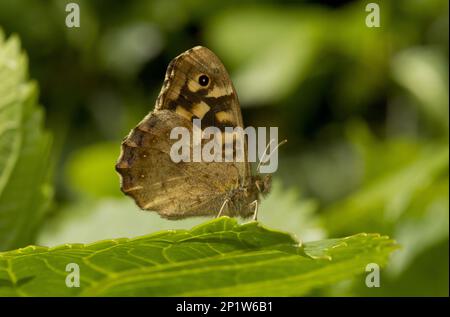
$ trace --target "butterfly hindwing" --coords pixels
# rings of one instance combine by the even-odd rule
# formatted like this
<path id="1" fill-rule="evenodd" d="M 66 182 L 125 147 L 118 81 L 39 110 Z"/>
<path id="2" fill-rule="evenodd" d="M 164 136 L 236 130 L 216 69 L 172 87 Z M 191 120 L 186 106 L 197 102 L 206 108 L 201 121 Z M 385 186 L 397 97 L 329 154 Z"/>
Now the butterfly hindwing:
<path id="1" fill-rule="evenodd" d="M 146 210 L 158 211 L 161 216 L 168 218 L 179 218 L 196 215 L 211 215 L 217 211 L 230 189 L 236 186 L 239 178 L 239 172 L 233 163 L 221 163 L 173 162 L 170 156 L 170 150 L 175 140 L 170 139 L 170 131 L 174 125 L 185 128 L 192 132 L 192 126 L 189 121 L 168 110 L 154 111 L 142 121 L 129 135 L 122 144 L 122 152 L 116 167 L 121 177 L 121 188 L 124 193 L 134 198 L 139 207 Z"/>

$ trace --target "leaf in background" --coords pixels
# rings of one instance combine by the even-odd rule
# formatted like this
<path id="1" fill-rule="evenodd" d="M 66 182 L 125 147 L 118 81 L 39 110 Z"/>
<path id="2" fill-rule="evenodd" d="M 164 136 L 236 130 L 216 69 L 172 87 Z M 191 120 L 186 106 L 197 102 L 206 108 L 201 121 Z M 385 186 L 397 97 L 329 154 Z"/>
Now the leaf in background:
<path id="1" fill-rule="evenodd" d="M 32 246 L 14 251 L 0 253 L 0 295 L 7 296 L 19 295 L 62 296 L 80 295 L 85 296 L 265 296 L 302 295 L 315 288 L 332 284 L 338 281 L 348 279 L 364 272 L 366 264 L 374 262 L 384 266 L 390 253 L 398 247 L 389 237 L 372 234 L 361 234 L 341 239 L 325 240 L 301 245 L 289 234 L 268 229 L 255 222 L 238 225 L 235 219 L 223 217 L 195 227 L 191 230 L 171 230 L 133 239 L 119 239 L 103 241 L 88 245 L 65 245 L 50 249 L 43 247 Z M 68 263 L 77 263 L 80 268 L 80 288 L 68 288 L 65 284 L 66 275 L 65 268 Z"/>
<path id="2" fill-rule="evenodd" d="M 290 232 L 301 238 L 304 241 L 311 241 L 325 238 L 325 231 L 318 225 L 320 224 L 316 213 L 318 208 L 317 202 L 312 199 L 305 199 L 294 186 L 288 187 L 282 185 L 280 179 L 275 178 L 272 183 L 270 194 L 262 200 L 258 214 L 258 220 L 269 225 L 275 229 L 278 229 Z"/>
<path id="3" fill-rule="evenodd" d="M 119 178 L 118 174 L 114 171 L 114 166 L 120 153 L 120 142 L 112 143 L 103 142 L 84 147 L 72 153 L 69 158 L 65 166 L 65 172 L 70 188 L 80 194 L 92 197 L 100 197 L 116 196 L 123 197 L 123 193 L 120 191 Z"/>
<path id="4" fill-rule="evenodd" d="M 428 188 L 448 172 L 449 159 L 448 144 L 428 144 L 393 138 L 386 141 L 376 141 L 365 128 L 362 124 L 351 124 L 349 131 L 350 139 L 363 159 L 364 165 L 364 180 L 360 189 L 324 208 L 323 213 L 323 224 L 332 235 L 340 235 L 355 231 L 380 230 L 385 231 L 395 225 L 403 214 L 408 212 L 414 204 L 414 198 L 419 192 Z"/>
<path id="5" fill-rule="evenodd" d="M 396 226 L 394 234 L 396 238 L 402 245 L 402 252 L 397 253 L 393 259 L 392 265 L 389 268 L 389 273 L 393 275 L 399 275 L 403 270 L 414 262 L 415 258 L 429 248 L 448 239 L 449 233 L 449 201 L 448 196 L 449 188 L 448 179 L 436 182 L 424 190 L 420 191 L 416 194 L 412 204 L 411 204 L 408 217 L 404 217 Z M 447 258 L 448 256 L 448 247 L 447 249 Z"/>
<path id="6" fill-rule="evenodd" d="M 318 63 L 316 67 L 325 61 L 331 64 L 333 76 L 333 86 L 327 94 L 336 117 L 344 118 L 351 114 L 363 111 L 380 98 L 380 94 L 385 88 L 389 62 L 389 57 L 392 34 L 396 30 L 392 25 L 392 18 L 391 9 L 393 5 L 391 1 L 382 0 L 378 2 L 382 19 L 382 27 L 376 28 L 367 27 L 364 20 L 367 14 L 365 10 L 366 2 L 362 1 L 349 2 L 345 5 L 334 11 L 328 22 L 328 30 L 334 30 L 326 33 L 327 46 L 326 56 Z"/>
<path id="7" fill-rule="evenodd" d="M 163 39 L 162 35 L 154 24 L 140 22 L 122 26 L 118 28 L 109 30 L 101 39 L 100 48 L 99 52 L 101 56 L 101 61 L 106 70 L 118 75 L 118 78 L 130 76 L 134 76 L 141 68 L 144 64 L 159 54 L 163 46 Z"/>
<path id="8" fill-rule="evenodd" d="M 332 143 L 330 142 L 316 147 L 304 148 L 300 154 L 287 156 L 281 158 L 277 173 L 287 187 L 297 187 L 310 196 L 324 204 L 337 200 L 351 192 L 360 185 L 360 181 L 363 168 L 361 158 L 356 155 L 354 150 L 348 142 L 338 141 Z"/>
<path id="9" fill-rule="evenodd" d="M 355 228 L 374 228 L 375 225 L 385 223 L 390 219 L 389 223 L 395 222 L 408 205 L 409 201 L 417 191 L 429 185 L 437 174 L 445 171 L 446 167 L 448 168 L 448 148 L 438 148 L 427 151 L 413 163 L 398 170 L 397 172 L 372 182 L 357 192 L 325 209 L 324 221 L 325 227 L 329 229 L 331 233 L 342 233 Z"/>
<path id="10" fill-rule="evenodd" d="M 43 130 L 43 112 L 37 105 L 37 89 L 36 84 L 27 80 L 27 60 L 25 55 L 21 53 L 19 40 L 14 36 L 5 42 L 3 34 L 0 30 L 0 251 L 20 247 L 32 243 L 37 229 L 42 220 L 52 194 L 51 188 L 48 182 L 49 154 L 50 150 L 50 135 Z"/>
<path id="11" fill-rule="evenodd" d="M 448 135 L 448 127 L 449 123 L 448 118 L 449 100 L 448 87 L 448 55 L 446 59 L 438 50 L 427 48 L 419 47 L 415 47 L 398 53 L 392 61 L 392 75 L 394 79 L 418 100 L 422 111 L 426 115 L 431 119 L 433 123 L 437 123 Z"/>
<path id="12" fill-rule="evenodd" d="M 206 42 L 223 58 L 227 65 L 236 67 L 233 78 L 243 104 L 262 104 L 278 100 L 290 94 L 307 75 L 312 63 L 319 51 L 318 40 L 324 30 L 323 24 L 319 23 L 319 18 L 326 12 L 318 8 L 306 10 L 280 10 L 279 8 L 250 6 L 239 10 L 229 11 L 219 14 L 211 20 L 206 28 Z"/>
<path id="13" fill-rule="evenodd" d="M 449 159 L 448 144 L 433 142 L 425 143 L 400 137 L 379 141 L 374 138 L 363 124 L 352 124 L 349 129 L 351 139 L 364 164 L 364 179 L 360 189 L 322 209 L 322 223 L 331 235 L 344 235 L 348 232 L 372 230 L 384 232 L 390 235 L 402 245 L 402 249 L 394 254 L 385 274 L 384 283 L 389 290 L 372 291 L 359 287 L 353 289 L 353 295 L 363 296 L 368 295 L 374 296 L 390 294 L 396 296 L 416 296 L 426 294 L 437 294 L 441 296 L 448 293 L 448 284 L 445 292 L 441 283 L 435 289 L 430 290 L 431 281 L 435 280 L 435 272 L 443 272 L 449 267 L 445 261 L 428 258 L 427 254 L 439 254 L 444 258 L 448 258 L 449 211 L 448 206 L 448 173 Z M 420 279 L 411 279 L 415 273 Z M 428 269 L 433 265 L 433 270 Z M 406 287 L 405 282 L 410 283 Z M 438 246 L 440 251 L 435 250 Z"/>
<path id="14" fill-rule="evenodd" d="M 99 240 L 110 239 L 118 236 L 123 237 L 134 237 L 156 231 L 172 229 L 187 229 L 204 222 L 206 217 L 194 217 L 172 221 L 161 218 L 156 212 L 143 211 L 137 207 L 133 200 L 122 194 L 120 198 L 108 197 L 98 198 L 93 195 L 84 195 L 92 198 L 83 198 L 78 202 L 67 205 L 56 215 L 47 221 L 39 233 L 37 244 L 45 246 L 54 246 L 67 243 L 91 243 Z M 305 241 L 318 240 L 324 238 L 324 232 L 317 224 L 317 219 L 314 213 L 317 207 L 314 201 L 302 199 L 294 188 L 287 189 L 283 187 L 278 179 L 274 179 L 270 195 L 261 201 L 259 216 L 261 222 L 270 224 L 272 228 L 292 232 Z M 111 169 L 105 169 L 99 165 L 99 171 L 96 175 L 103 175 L 104 179 L 115 178 L 110 180 L 118 191 L 118 178 Z M 73 173 L 87 175 L 75 168 Z M 103 183 L 93 181 L 100 188 Z M 99 154 L 100 161 L 103 161 L 103 156 Z M 88 151 L 93 155 L 97 151 Z M 117 152 L 117 145 L 112 149 Z M 88 178 L 84 182 L 87 187 Z M 117 159 L 115 154 L 113 160 Z M 105 175 L 109 172 L 111 176 Z M 100 173 L 104 169 L 104 173 Z"/>
<path id="15" fill-rule="evenodd" d="M 138 208 L 133 200 L 123 195 L 122 198 L 85 199 L 68 205 L 61 209 L 56 216 L 48 220 L 39 232 L 37 240 L 37 245 L 50 246 L 54 246 L 69 243 L 92 243 L 100 240 L 111 239 L 118 236 L 123 237 L 134 237 L 147 234 L 150 232 L 172 229 L 188 229 L 205 221 L 204 217 L 194 217 L 173 221 L 162 218 L 155 212 L 144 211 Z M 117 180 L 113 183 L 118 185 Z"/>

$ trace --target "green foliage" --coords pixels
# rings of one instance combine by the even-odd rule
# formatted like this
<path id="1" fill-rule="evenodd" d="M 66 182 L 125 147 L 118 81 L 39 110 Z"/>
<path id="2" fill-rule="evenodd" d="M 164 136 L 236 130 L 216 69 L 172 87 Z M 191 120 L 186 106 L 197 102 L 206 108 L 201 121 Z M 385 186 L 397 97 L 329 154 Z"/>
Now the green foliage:
<path id="1" fill-rule="evenodd" d="M 384 175 L 380 173 L 366 185 L 356 192 L 330 206 L 325 210 L 326 214 L 323 220 L 327 229 L 333 234 L 341 234 L 357 227 L 362 228 L 375 228 L 379 229 L 388 224 L 397 221 L 403 212 L 408 209 L 410 202 L 422 197 L 418 196 L 420 192 L 429 187 L 431 183 L 448 171 L 448 163 L 449 159 L 447 147 L 443 147 L 427 148 L 411 162 L 399 166 L 394 170 Z M 371 217 L 371 213 L 377 213 L 378 217 Z"/>
<path id="2" fill-rule="evenodd" d="M 135 237 L 162 230 L 188 229 L 205 221 L 205 218 L 199 217 L 190 218 L 177 221 L 168 221 L 162 218 L 155 212 L 137 210 L 135 202 L 127 197 L 108 197 L 100 199 L 85 199 L 80 201 L 76 204 L 70 204 L 59 210 L 59 214 L 46 222 L 42 228 L 35 244 L 47 246 L 54 246 L 68 242 L 85 243 L 92 243 L 100 240 L 111 239 L 119 237 Z"/>
<path id="3" fill-rule="evenodd" d="M 252 103 L 261 104 L 287 97 L 306 76 L 314 58 L 319 54 L 320 44 L 319 38 L 324 29 L 317 23 L 317 18 L 324 12 L 316 10 L 278 10 L 272 7 L 256 7 L 250 6 L 237 11 L 230 11 L 211 20 L 207 29 L 206 37 L 213 47 L 219 50 L 230 65 L 236 67 L 235 81 L 239 91 L 240 98 L 244 104 Z M 256 29 L 251 26 L 258 25 Z M 268 47 L 267 42 L 272 44 Z"/>
<path id="4" fill-rule="evenodd" d="M 448 133 L 448 85 L 446 85 L 446 78 L 448 74 L 442 67 L 445 63 L 445 58 L 441 52 L 427 48 L 414 48 L 405 51 L 397 55 L 393 61 L 393 77 L 418 100 L 418 106 L 431 122 L 435 122 L 444 133 Z"/>
<path id="5" fill-rule="evenodd" d="M 48 181 L 48 176 L 50 141 L 50 135 L 42 130 L 43 118 L 43 112 L 37 105 L 37 88 L 36 84 L 27 80 L 27 58 L 20 50 L 20 44 L 18 38 L 14 36 L 6 41 L 0 29 L 0 250 L 4 250 L 23 246 L 32 242 L 38 227 L 42 222 L 46 208 L 52 195 L 52 191 Z"/>
<path id="6" fill-rule="evenodd" d="M 120 152 L 120 147 L 115 143 L 103 143 L 89 146 L 82 149 L 72 154 L 67 164 L 66 175 L 74 191 L 87 196 L 101 197 L 110 196 L 123 196 L 117 184 L 119 178 L 117 174 L 110 172 L 116 162 Z"/>
<path id="7" fill-rule="evenodd" d="M 161 230 L 176 229 L 187 229 L 205 222 L 205 217 L 196 217 L 173 221 L 168 221 L 162 218 L 155 212 L 141 211 L 136 208 L 135 202 L 127 197 L 110 197 L 86 198 L 75 204 L 70 204 L 60 209 L 58 216 L 48 220 L 43 227 L 35 244 L 49 246 L 54 246 L 68 242 L 91 243 L 101 240 L 119 237 L 134 237 Z M 296 235 L 306 241 L 319 240 L 325 238 L 325 231 L 319 226 L 319 222 L 315 214 L 318 205 L 314 201 L 302 199 L 294 188 L 285 189 L 277 179 L 272 185 L 271 193 L 263 202 L 259 211 L 259 222 L 266 224 L 270 224 L 271 228 L 289 232 Z M 87 181 L 84 188 L 81 185 L 80 190 L 90 188 Z M 99 181 L 97 186 L 102 186 Z"/>
<path id="8" fill-rule="evenodd" d="M 443 260 L 448 256 L 449 218 L 449 200 L 448 196 L 449 184 L 448 176 L 449 162 L 449 152 L 448 145 L 442 142 L 430 143 L 414 142 L 405 138 L 392 138 L 388 141 L 380 141 L 373 137 L 364 125 L 359 122 L 351 124 L 348 130 L 349 136 L 356 151 L 362 157 L 365 167 L 365 174 L 359 189 L 323 208 L 323 216 L 321 222 L 331 235 L 344 235 L 354 230 L 363 231 L 368 229 L 392 235 L 402 246 L 402 250 L 394 255 L 383 280 L 388 284 L 389 292 L 377 290 L 370 295 L 405 295 L 416 296 L 422 294 L 414 284 L 412 275 L 421 276 L 417 279 L 426 289 L 435 278 L 435 272 L 442 272 L 441 279 L 447 280 L 448 261 Z M 430 294 L 441 295 L 448 294 L 448 286 L 441 285 L 430 289 Z M 440 252 L 442 256 L 439 260 L 428 255 Z M 356 288 L 358 294 L 368 295 L 367 290 Z M 435 269 L 429 271 L 426 263 Z"/>
<path id="9" fill-rule="evenodd" d="M 107 240 L 88 245 L 68 244 L 53 248 L 31 246 L 14 251 L 0 253 L 0 296 L 30 296 L 34 295 L 57 296 L 79 295 L 84 296 L 265 296 L 302 295 L 315 288 L 329 285 L 363 273 L 367 264 L 373 262 L 383 265 L 392 251 L 397 248 L 395 243 L 387 237 L 374 234 L 362 234 L 348 237 L 301 244 L 289 234 L 264 228 L 258 222 L 250 222 L 239 226 L 234 219 L 223 217 L 188 230 L 166 231 L 132 239 Z M 67 263 L 77 263 L 80 268 L 80 288 L 67 288 L 64 280 L 68 274 L 65 270 Z"/>
<path id="10" fill-rule="evenodd" d="M 228 1 L 191 0 L 184 1 L 138 0 L 122 3 L 79 0 L 82 26 L 76 29 L 64 26 L 66 1 L 0 0 L 0 25 L 7 34 L 18 34 L 30 60 L 30 72 L 41 88 L 40 98 L 46 110 L 46 123 L 54 138 L 53 157 L 48 157 L 48 139 L 42 128 L 41 111 L 36 106 L 36 87 L 25 80 L 27 74 L 25 57 L 19 53 L 17 36 L 0 45 L 0 249 L 8 250 L 28 244 L 51 246 L 67 243 L 87 243 L 120 237 L 133 237 L 168 229 L 188 229 L 203 222 L 205 218 L 193 218 L 173 222 L 162 219 L 155 213 L 140 211 L 131 200 L 120 193 L 118 179 L 113 167 L 118 154 L 120 141 L 152 108 L 163 81 L 167 64 L 174 56 L 195 45 L 204 45 L 214 50 L 229 70 L 241 102 L 245 124 L 255 126 L 278 126 L 280 138 L 287 138 L 290 142 L 279 150 L 279 170 L 274 175 L 273 189 L 260 205 L 260 221 L 272 228 L 294 233 L 305 241 L 317 241 L 329 237 L 350 236 L 358 232 L 377 232 L 391 237 L 402 246 L 392 257 L 381 275 L 381 288 L 366 288 L 359 278 L 343 283 L 330 283 L 298 291 L 305 295 L 448 296 L 448 128 L 448 1 L 380 0 L 381 28 L 367 28 L 365 22 L 367 1 L 356 0 L 330 5 L 324 3 L 232 0 Z M 45 180 L 46 164 L 55 165 L 55 195 L 51 216 L 40 226 L 51 188 Z M 37 278 L 21 272 L 16 284 L 24 288 L 32 285 Z M 9 275 L 0 285 L 0 291 L 12 290 Z M 56 291 L 63 287 L 64 267 L 58 267 L 60 274 Z M 57 252 L 86 252 L 91 247 L 62 250 Z M 11 56 L 17 63 L 3 62 L 4 56 Z M 64 288 L 68 295 L 78 290 Z M 308 278 L 300 284 L 315 283 Z M 44 257 L 35 253 L 29 258 Z"/>

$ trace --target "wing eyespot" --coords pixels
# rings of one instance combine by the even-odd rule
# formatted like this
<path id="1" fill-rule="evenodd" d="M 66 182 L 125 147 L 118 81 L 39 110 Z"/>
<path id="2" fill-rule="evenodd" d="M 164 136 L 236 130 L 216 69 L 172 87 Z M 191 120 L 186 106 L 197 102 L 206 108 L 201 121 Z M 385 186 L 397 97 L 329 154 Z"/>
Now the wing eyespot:
<path id="1" fill-rule="evenodd" d="M 206 87 L 208 86 L 210 82 L 210 78 L 206 75 L 205 74 L 201 74 L 198 78 L 198 82 L 202 87 Z"/>

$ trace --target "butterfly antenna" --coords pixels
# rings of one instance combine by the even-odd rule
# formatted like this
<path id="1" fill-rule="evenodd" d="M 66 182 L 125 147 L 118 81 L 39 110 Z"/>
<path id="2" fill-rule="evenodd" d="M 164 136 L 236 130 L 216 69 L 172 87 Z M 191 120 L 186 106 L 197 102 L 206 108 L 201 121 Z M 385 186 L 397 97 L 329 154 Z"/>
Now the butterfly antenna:
<path id="1" fill-rule="evenodd" d="M 267 146 L 266 147 L 263 155 L 259 162 L 256 170 L 259 171 L 260 168 L 262 163 L 266 157 L 267 150 L 268 150 L 273 141 L 275 141 L 275 139 L 271 139 L 271 140 Z M 270 158 L 275 151 L 282 145 L 286 143 L 287 143 L 287 139 L 286 139 L 282 141 L 272 150 L 273 151 L 269 154 L 268 158 Z"/>
<path id="2" fill-rule="evenodd" d="M 267 146 L 266 147 L 264 151 L 263 155 L 259 161 L 258 165 L 256 170 L 259 171 L 259 169 L 266 156 L 267 151 L 272 143 L 272 142 L 276 140 L 275 139 L 271 139 L 271 140 Z"/>

